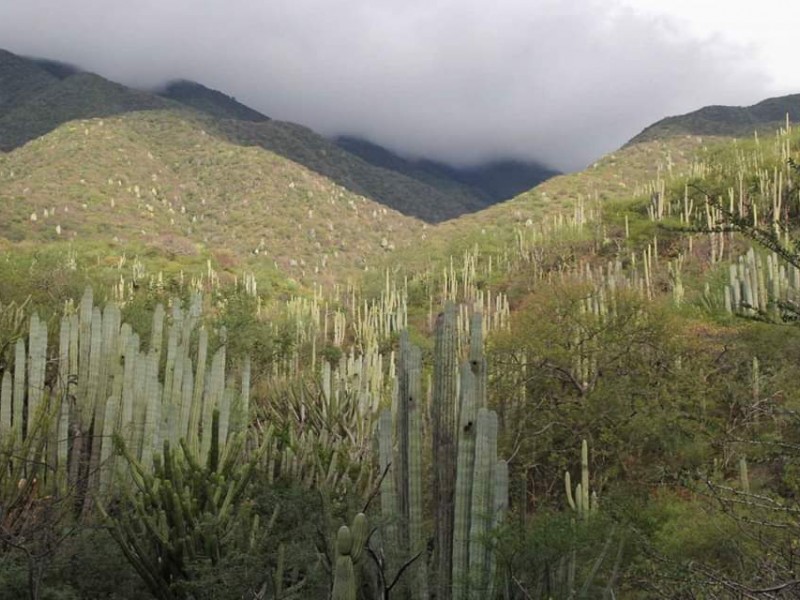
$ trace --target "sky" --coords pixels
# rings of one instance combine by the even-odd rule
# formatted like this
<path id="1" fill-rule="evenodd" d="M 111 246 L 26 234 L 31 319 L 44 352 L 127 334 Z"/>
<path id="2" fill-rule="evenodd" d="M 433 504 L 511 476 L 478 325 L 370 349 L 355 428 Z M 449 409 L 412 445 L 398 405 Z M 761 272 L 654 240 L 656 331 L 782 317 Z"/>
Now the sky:
<path id="1" fill-rule="evenodd" d="M 302 123 L 325 135 L 356 134 L 408 156 L 424 156 L 464 166 L 494 159 L 535 160 L 565 171 L 579 169 L 618 147 L 657 119 L 714 104 L 748 105 L 771 96 L 800 92 L 796 39 L 800 10 L 786 0 L 733 1 L 695 0 L 280 0 L 0 0 L 0 49 L 69 62 L 128 85 L 151 88 L 175 78 L 191 79 L 221 90 L 272 117 Z"/>

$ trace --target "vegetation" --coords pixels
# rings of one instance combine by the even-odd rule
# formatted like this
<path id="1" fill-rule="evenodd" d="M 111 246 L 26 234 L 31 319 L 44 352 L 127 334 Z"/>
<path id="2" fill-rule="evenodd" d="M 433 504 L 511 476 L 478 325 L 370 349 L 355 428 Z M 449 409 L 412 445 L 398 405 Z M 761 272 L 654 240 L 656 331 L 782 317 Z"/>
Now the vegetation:
<path id="1" fill-rule="evenodd" d="M 794 94 L 782 97 L 768 99 L 748 107 L 716 106 L 705 107 L 685 115 L 668 117 L 653 124 L 632 139 L 629 143 L 634 144 L 672 136 L 690 135 L 697 136 L 714 136 L 747 137 L 757 131 L 769 135 L 785 123 L 787 117 L 793 121 L 800 120 L 800 112 L 797 107 L 799 95 Z"/>
<path id="2" fill-rule="evenodd" d="M 275 121 L 222 93 L 193 82 L 172 82 L 154 93 L 129 88 L 75 68 L 50 61 L 26 59 L 0 49 L 0 151 L 12 151 L 72 121 L 118 117 L 141 111 L 173 111 L 207 133 L 206 141 L 221 141 L 233 146 L 258 147 L 299 164 L 357 197 L 363 196 L 408 216 L 435 223 L 484 207 L 486 194 L 482 187 L 498 187 L 492 179 L 498 170 L 490 165 L 485 173 L 478 170 L 461 171 L 436 167 L 437 175 L 432 180 L 425 170 L 404 168 L 405 163 L 376 165 L 358 152 L 352 152 L 304 127 L 290 123 Z M 531 167 L 511 170 L 530 186 L 550 174 Z M 159 135 L 162 141 L 183 144 L 180 138 L 172 139 L 168 128 Z M 118 157 L 136 163 L 140 158 Z M 151 187 L 149 180 L 142 189 L 146 192 Z M 118 173 L 104 173 L 104 180 Z M 72 168 L 69 163 L 55 166 Z M 57 194 L 51 194 L 51 206 Z M 204 145 L 203 139 L 192 143 Z"/>
<path id="3" fill-rule="evenodd" d="M 796 377 L 800 348 L 796 327 L 800 281 L 796 223 L 800 212 L 800 135 L 786 125 L 774 137 L 703 145 L 697 139 L 661 140 L 627 147 L 583 173 L 554 179 L 512 201 L 434 228 L 389 211 L 276 154 L 223 141 L 205 129 L 205 117 L 166 110 L 69 123 L 0 158 L 0 235 L 0 598 L 321 599 L 779 598 L 797 596 L 800 398 Z M 352 266 L 380 248 L 384 258 Z"/>

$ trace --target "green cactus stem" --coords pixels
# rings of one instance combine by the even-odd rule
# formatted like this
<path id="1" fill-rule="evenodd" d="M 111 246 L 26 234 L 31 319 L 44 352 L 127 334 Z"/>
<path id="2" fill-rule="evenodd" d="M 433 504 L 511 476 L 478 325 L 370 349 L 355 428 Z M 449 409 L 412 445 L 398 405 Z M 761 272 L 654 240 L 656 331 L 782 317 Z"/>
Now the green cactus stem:
<path id="1" fill-rule="evenodd" d="M 354 566 L 361 560 L 369 535 L 369 526 L 367 516 L 363 513 L 358 513 L 354 518 L 351 526 L 342 525 L 338 531 L 335 545 L 336 555 L 334 570 L 334 582 L 331 600 L 356 600 L 357 594 L 357 580 Z"/>
<path id="2" fill-rule="evenodd" d="M 456 429 L 455 425 L 457 392 L 457 339 L 456 308 L 454 302 L 447 302 L 443 311 L 437 319 L 435 348 L 432 402 L 433 438 L 432 450 L 433 480 L 433 495 L 436 500 L 434 520 L 436 549 L 436 572 L 442 574 L 450 574 L 452 570 L 453 524 L 453 514 L 456 472 Z M 437 598 L 448 600 L 451 596 L 449 577 L 439 576 L 437 583 Z"/>

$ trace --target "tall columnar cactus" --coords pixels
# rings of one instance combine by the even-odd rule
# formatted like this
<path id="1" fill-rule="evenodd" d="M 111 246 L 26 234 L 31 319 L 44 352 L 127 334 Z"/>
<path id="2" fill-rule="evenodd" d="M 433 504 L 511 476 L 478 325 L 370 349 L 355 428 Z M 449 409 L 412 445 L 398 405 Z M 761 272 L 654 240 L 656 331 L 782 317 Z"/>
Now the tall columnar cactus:
<path id="1" fill-rule="evenodd" d="M 583 519 L 587 519 L 591 513 L 597 510 L 598 504 L 598 500 L 596 492 L 589 493 L 589 477 L 588 444 L 584 438 L 581 448 L 581 482 L 576 485 L 574 496 L 573 495 L 569 471 L 565 471 L 565 485 L 567 500 L 570 507 Z"/>
<path id="2" fill-rule="evenodd" d="M 163 307 L 154 309 L 151 341 L 147 350 L 143 352 L 139 337 L 128 324 L 122 324 L 120 309 L 111 303 L 102 310 L 95 306 L 91 289 L 87 289 L 76 311 L 66 313 L 61 320 L 56 353 L 57 367 L 47 374 L 47 326 L 35 314 L 30 317 L 28 337 L 16 340 L 13 369 L 4 371 L 0 383 L 0 430 L 5 441 L 13 437 L 18 450 L 31 434 L 40 414 L 46 414 L 47 422 L 37 428 L 38 435 L 45 435 L 43 460 L 50 466 L 38 479 L 51 494 L 70 488 L 87 492 L 75 504 L 75 509 L 88 510 L 92 496 L 105 497 L 121 469 L 112 452 L 112 436 L 120 434 L 128 450 L 148 471 L 153 469 L 153 459 L 167 439 L 174 447 L 184 438 L 195 454 L 209 451 L 212 412 L 219 409 L 218 433 L 221 444 L 248 425 L 250 370 L 247 360 L 243 368 L 241 391 L 235 390 L 225 377 L 226 357 L 224 344 L 215 352 L 210 370 L 205 368 L 208 356 L 208 336 L 205 329 L 195 330 L 200 314 L 201 298 L 196 294 L 188 311 L 182 309 L 179 302 L 174 302 L 168 322 Z M 197 356 L 189 353 L 197 342 Z M 162 350 L 164 334 L 167 342 Z"/>
<path id="3" fill-rule="evenodd" d="M 456 486 L 454 505 L 454 523 L 452 561 L 452 597 L 456 600 L 462 600 L 467 598 L 469 576 L 469 543 L 473 474 L 475 455 L 476 384 L 470 363 L 464 363 L 461 368 L 460 408 Z"/>
<path id="4" fill-rule="evenodd" d="M 398 467 L 395 472 L 397 495 L 397 509 L 401 526 L 399 539 L 401 550 L 412 556 L 421 555 L 412 567 L 412 597 L 420 600 L 428 598 L 427 567 L 425 552 L 426 546 L 423 528 L 421 417 L 422 405 L 421 366 L 421 350 L 410 343 L 407 331 L 402 331 L 400 339 L 400 359 L 398 371 L 397 422 L 398 454 L 397 461 Z"/>
<path id="5" fill-rule="evenodd" d="M 335 547 L 336 551 L 336 558 L 334 568 L 334 582 L 331 600 L 356 600 L 357 594 L 357 582 L 355 567 L 361 559 L 369 534 L 368 521 L 364 513 L 358 513 L 354 518 L 351 528 L 343 524 L 338 531 Z"/>
<path id="6" fill-rule="evenodd" d="M 342 525 L 337 534 L 336 545 L 336 556 L 333 591 L 331 596 L 332 600 L 356 600 L 356 583 L 353 560 L 351 555 L 353 544 L 353 537 L 349 528 L 345 525 Z"/>
<path id="7" fill-rule="evenodd" d="M 382 475 L 380 491 L 381 497 L 381 513 L 387 524 L 383 530 L 382 540 L 387 566 L 390 572 L 396 572 L 400 566 L 399 562 L 402 556 L 399 551 L 397 518 L 398 512 L 395 482 L 391 468 L 393 464 L 392 437 L 392 415 L 390 410 L 386 409 L 381 414 L 379 419 L 378 434 L 379 459 L 380 471 Z"/>
<path id="8" fill-rule="evenodd" d="M 495 495 L 493 470 L 496 460 L 496 444 L 497 434 L 496 415 L 486 409 L 486 361 L 483 351 L 482 319 L 480 313 L 474 313 L 471 319 L 469 351 L 468 360 L 461 365 L 459 425 L 452 560 L 452 596 L 454 600 L 483 597 L 494 574 L 487 572 L 489 562 L 484 553 L 488 523 L 494 518 L 490 513 L 495 504 L 494 499 Z"/>
<path id="9" fill-rule="evenodd" d="M 487 537 L 494 524 L 493 507 L 495 479 L 494 472 L 497 460 L 497 414 L 485 408 L 480 408 L 477 417 L 475 458 L 470 521 L 469 552 L 470 597 L 475 599 L 484 598 L 489 583 L 488 578 L 494 574 L 489 573 L 490 553 Z"/>
<path id="10" fill-rule="evenodd" d="M 491 530 L 498 525 L 507 506 L 508 472 L 506 462 L 497 460 L 497 415 L 486 408 L 486 360 L 483 354 L 482 316 L 477 312 L 471 318 L 468 358 L 461 364 L 459 392 L 460 408 L 456 417 L 457 320 L 455 307 L 450 303 L 438 320 L 432 389 L 434 496 L 436 597 L 445 599 L 492 598 L 495 563 L 489 538 Z M 398 572 L 398 566 L 413 559 L 411 597 L 428 599 L 426 545 L 422 530 L 421 450 L 419 400 L 421 396 L 419 350 L 409 344 L 407 334 L 401 336 L 398 371 L 397 434 L 398 457 L 392 464 L 391 414 L 386 410 L 381 416 L 379 430 L 379 448 L 381 472 L 395 463 L 396 476 L 384 477 L 381 490 L 382 511 L 387 523 L 384 533 L 389 579 Z"/>
<path id="11" fill-rule="evenodd" d="M 432 400 L 433 440 L 432 448 L 433 482 L 433 496 L 436 500 L 434 519 L 436 556 L 436 573 L 452 573 L 453 515 L 456 470 L 456 432 L 457 368 L 457 337 L 456 308 L 454 303 L 448 302 L 437 320 L 436 331 Z M 437 580 L 437 598 L 447 600 L 451 598 L 450 578 L 439 576 Z"/>
<path id="12" fill-rule="evenodd" d="M 741 489 L 746 493 L 750 493 L 750 480 L 748 472 L 748 466 L 747 462 L 746 457 L 742 456 L 739 461 L 739 474 Z"/>

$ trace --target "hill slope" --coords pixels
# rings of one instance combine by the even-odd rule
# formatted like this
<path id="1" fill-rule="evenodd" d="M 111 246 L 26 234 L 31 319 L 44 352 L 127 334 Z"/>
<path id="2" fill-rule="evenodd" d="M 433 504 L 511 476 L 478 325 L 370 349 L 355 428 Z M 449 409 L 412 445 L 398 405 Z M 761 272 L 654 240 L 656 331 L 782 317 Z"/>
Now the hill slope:
<path id="1" fill-rule="evenodd" d="M 291 159 L 329 178 L 338 184 L 356 193 L 372 198 L 405 214 L 431 222 L 438 222 L 456 217 L 467 212 L 478 210 L 484 206 L 466 193 L 447 193 L 427 183 L 389 169 L 377 167 L 346 151 L 308 128 L 297 124 L 272 120 L 267 122 L 253 123 L 230 119 L 216 122 L 215 131 L 230 141 L 238 144 L 259 146 Z"/>
<path id="2" fill-rule="evenodd" d="M 800 93 L 781 97 L 767 99 L 749 107 L 719 106 L 709 106 L 683 115 L 668 117 L 657 122 L 646 128 L 639 134 L 630 140 L 629 145 L 678 135 L 749 136 L 756 130 L 771 132 L 784 123 L 787 113 L 791 121 L 800 121 Z"/>
<path id="3" fill-rule="evenodd" d="M 72 120 L 111 116 L 145 110 L 163 110 L 180 108 L 205 114 L 209 123 L 204 128 L 221 136 L 230 143 L 247 146 L 260 146 L 305 166 L 349 189 L 353 193 L 366 196 L 402 213 L 432 222 L 442 221 L 486 206 L 458 185 L 442 189 L 399 172 L 377 167 L 340 148 L 327 139 L 300 125 L 276 122 L 222 93 L 193 82 L 172 82 L 157 94 L 129 88 L 96 75 L 50 61 L 26 59 L 7 52 L 0 53 L 0 151 L 12 150 Z"/>
<path id="4" fill-rule="evenodd" d="M 418 239 L 423 224 L 340 187 L 300 165 L 261 148 L 245 148 L 223 141 L 208 133 L 205 120 L 177 111 L 146 111 L 109 118 L 71 122 L 9 154 L 0 155 L 0 235 L 11 242 L 73 240 L 74 244 L 103 242 L 130 254 L 136 247 L 175 257 L 199 257 L 221 252 L 229 256 L 232 263 L 249 265 L 253 270 L 279 268 L 285 275 L 307 282 L 340 280 L 376 262 L 382 255 Z"/>
<path id="5" fill-rule="evenodd" d="M 402 173 L 445 191 L 454 190 L 474 198 L 476 205 L 484 207 L 500 201 L 509 199 L 560 173 L 536 163 L 511 160 L 497 160 L 471 167 L 456 167 L 435 161 L 423 159 L 413 160 L 404 158 L 378 145 L 357 137 L 347 136 L 339 136 L 334 140 L 337 145 L 360 157 L 371 164 Z"/>
<path id="6" fill-rule="evenodd" d="M 70 76 L 83 72 L 83 70 L 73 65 L 54 60 L 32 57 L 29 59 L 39 67 L 57 79 L 64 79 Z"/>
<path id="7" fill-rule="evenodd" d="M 473 240 L 494 236 L 497 243 L 507 243 L 512 237 L 510 231 L 514 226 L 537 227 L 543 224 L 550 215 L 571 213 L 581 202 L 586 206 L 595 201 L 619 200 L 632 197 L 658 177 L 677 176 L 688 169 L 699 151 L 733 137 L 751 137 L 755 131 L 771 134 L 785 125 L 786 115 L 792 121 L 800 121 L 800 93 L 766 100 L 749 107 L 709 106 L 685 115 L 665 118 L 648 127 L 618 150 L 603 157 L 583 171 L 554 177 L 506 202 L 493 205 L 479 213 L 463 216 L 436 229 L 432 237 L 445 247 L 454 239 Z"/>
<path id="8" fill-rule="evenodd" d="M 642 187 L 656 179 L 660 173 L 676 175 L 689 167 L 697 152 L 716 138 L 702 139 L 694 136 L 646 142 L 627 146 L 605 156 L 583 171 L 554 177 L 508 201 L 493 205 L 478 213 L 466 215 L 435 227 L 431 237 L 446 247 L 457 241 L 461 243 L 484 240 L 493 244 L 509 244 L 514 238 L 514 229 L 518 227 L 538 229 L 551 223 L 551 217 L 558 214 L 571 215 L 580 205 L 589 211 L 595 203 L 630 198 Z"/>
<path id="9" fill-rule="evenodd" d="M 0 119 L 8 112 L 30 100 L 57 82 L 56 78 L 33 62 L 0 49 Z"/>
<path id="10" fill-rule="evenodd" d="M 40 86 L 36 93 L 29 93 L 8 106 L 8 110 L 0 117 L 0 148 L 10 150 L 51 131 L 62 124 L 77 119 L 112 116 L 128 112 L 169 108 L 175 105 L 162 98 L 117 84 L 91 73 L 79 73 L 60 80 L 51 76 L 49 85 Z"/>
<path id="11" fill-rule="evenodd" d="M 239 102 L 234 98 L 216 90 L 207 87 L 195 82 L 184 80 L 177 80 L 171 82 L 156 92 L 160 96 L 180 103 L 217 118 L 236 119 L 247 121 L 268 121 L 269 117 Z"/>

